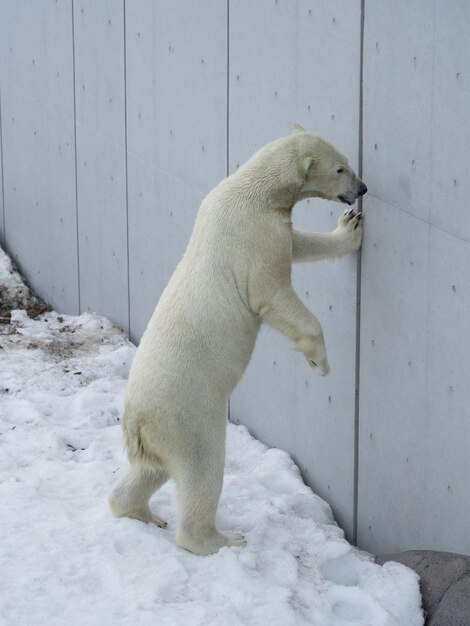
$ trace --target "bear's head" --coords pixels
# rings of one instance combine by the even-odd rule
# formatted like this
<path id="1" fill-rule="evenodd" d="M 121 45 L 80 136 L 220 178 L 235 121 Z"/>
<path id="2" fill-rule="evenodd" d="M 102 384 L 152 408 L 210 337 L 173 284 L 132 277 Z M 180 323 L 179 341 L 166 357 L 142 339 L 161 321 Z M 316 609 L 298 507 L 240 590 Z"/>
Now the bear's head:
<path id="1" fill-rule="evenodd" d="M 346 157 L 339 152 L 336 148 L 321 137 L 309 134 L 300 126 L 295 124 L 292 131 L 292 139 L 297 145 L 299 157 L 304 178 L 304 182 L 300 190 L 299 200 L 311 197 L 319 197 L 352 205 L 358 197 L 366 193 L 367 188 L 363 181 L 359 178 L 350 166 Z"/>

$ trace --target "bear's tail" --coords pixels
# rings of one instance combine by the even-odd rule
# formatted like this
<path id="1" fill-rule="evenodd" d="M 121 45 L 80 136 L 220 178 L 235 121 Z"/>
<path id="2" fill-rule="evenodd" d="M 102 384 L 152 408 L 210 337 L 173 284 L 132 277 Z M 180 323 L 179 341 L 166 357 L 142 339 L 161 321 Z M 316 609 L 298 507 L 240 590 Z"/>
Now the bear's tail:
<path id="1" fill-rule="evenodd" d="M 124 414 L 122 422 L 124 442 L 124 446 L 129 460 L 131 464 L 138 464 L 147 466 L 153 469 L 164 469 L 161 459 L 155 452 L 151 450 L 149 446 L 145 441 L 145 437 L 143 433 L 142 424 L 141 420 L 132 420 L 126 419 L 126 414 Z"/>

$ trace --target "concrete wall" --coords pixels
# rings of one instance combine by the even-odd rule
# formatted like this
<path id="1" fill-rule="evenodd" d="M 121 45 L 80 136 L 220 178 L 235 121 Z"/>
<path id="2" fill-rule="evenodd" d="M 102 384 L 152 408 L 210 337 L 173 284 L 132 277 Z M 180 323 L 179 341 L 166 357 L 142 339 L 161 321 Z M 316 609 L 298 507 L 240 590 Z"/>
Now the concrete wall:
<path id="1" fill-rule="evenodd" d="M 393 3 L 366 1 L 364 52 L 364 174 L 371 191 L 363 202 L 368 224 L 362 255 L 361 301 L 358 541 L 373 550 L 439 547 L 448 550 L 470 552 L 470 498 L 467 478 L 470 474 L 470 250 L 469 165 L 470 125 L 467 116 L 470 106 L 470 4 L 465 1 L 401 1 Z"/>
<path id="2" fill-rule="evenodd" d="M 76 185 L 75 172 L 74 77 L 73 35 L 70 2 L 23 0 L 16 2 L 3 0 L 0 4 L 0 77 L 2 125 L 3 183 L 5 239 L 6 245 L 20 265 L 27 278 L 47 301 L 60 304 L 63 310 L 75 313 L 79 311 Z"/>
<path id="3" fill-rule="evenodd" d="M 76 133 L 77 221 L 79 256 L 79 290 L 81 310 L 107 311 L 108 315 L 123 328 L 129 330 L 128 284 L 126 145 L 126 121 L 124 27 L 123 3 L 113 0 L 73 0 L 74 49 L 74 82 Z"/>
<path id="4" fill-rule="evenodd" d="M 63 312 L 93 310 L 109 316 L 138 340 L 160 294 L 186 246 L 198 205 L 207 192 L 263 144 L 287 132 L 294 121 L 334 142 L 362 174 L 371 192 L 363 199 L 366 221 L 363 252 L 336 262 L 294 268 L 295 289 L 323 323 L 332 371 L 330 378 L 319 379 L 274 331 L 262 330 L 251 365 L 231 400 L 230 415 L 267 443 L 287 449 L 297 461 L 306 481 L 331 503 L 338 521 L 359 545 L 379 553 L 411 548 L 431 548 L 470 553 L 470 508 L 466 478 L 470 468 L 469 386 L 470 230 L 468 159 L 470 92 L 470 7 L 464 1 L 274 0 L 183 1 L 3 0 L 0 4 L 0 116 L 1 120 L 0 237 L 29 280 L 42 296 Z M 309 201 L 295 208 L 294 225 L 309 230 L 332 230 L 342 208 L 322 201 Z"/>

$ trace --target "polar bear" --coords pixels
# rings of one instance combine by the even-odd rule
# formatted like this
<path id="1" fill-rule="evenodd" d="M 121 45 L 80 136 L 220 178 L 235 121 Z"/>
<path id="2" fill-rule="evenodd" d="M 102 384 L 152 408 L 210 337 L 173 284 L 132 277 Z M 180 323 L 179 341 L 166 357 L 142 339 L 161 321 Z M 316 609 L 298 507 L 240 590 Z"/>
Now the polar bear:
<path id="1" fill-rule="evenodd" d="M 367 189 L 340 152 L 322 138 L 308 133 L 296 124 L 291 135 L 274 141 L 260 150 L 246 163 L 212 190 L 202 202 L 187 249 L 162 295 L 144 333 L 131 368 L 124 407 L 123 430 L 130 468 L 110 494 L 110 506 L 115 516 L 128 516 L 163 527 L 167 524 L 150 510 L 148 502 L 153 493 L 172 476 L 177 483 L 179 517 L 176 537 L 178 545 L 196 554 L 211 554 L 225 546 L 242 546 L 246 542 L 241 534 L 223 534 L 216 529 L 215 520 L 223 479 L 228 398 L 248 365 L 261 324 L 266 323 L 290 338 L 294 348 L 304 354 L 309 365 L 319 374 L 326 375 L 330 370 L 320 323 L 296 295 L 291 284 L 291 263 L 338 257 L 354 251 L 360 246 L 362 234 L 361 214 L 351 209 L 342 214 L 336 229 L 329 233 L 305 233 L 292 228 L 291 215 L 294 204 L 303 198 L 319 197 L 352 205 Z"/>

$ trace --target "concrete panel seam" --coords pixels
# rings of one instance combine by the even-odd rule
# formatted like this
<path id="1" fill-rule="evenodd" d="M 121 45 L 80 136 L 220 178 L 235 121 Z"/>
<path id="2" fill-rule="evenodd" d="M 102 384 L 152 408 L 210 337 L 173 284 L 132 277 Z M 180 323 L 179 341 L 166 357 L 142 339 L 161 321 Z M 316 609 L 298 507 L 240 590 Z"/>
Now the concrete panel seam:
<path id="1" fill-rule="evenodd" d="M 5 223 L 6 225 L 5 214 L 5 208 L 4 179 L 3 156 L 3 141 L 2 118 L 1 96 L 2 92 L 1 87 L 1 81 L 0 83 L 0 177 L 1 183 L 2 203 L 3 211 L 2 216 L 3 224 L 3 228 L 2 245 L 5 246 L 6 238 L 6 230 Z"/>
<path id="2" fill-rule="evenodd" d="M 226 144 L 226 167 L 227 177 L 230 173 L 229 168 L 229 116 L 230 108 L 229 110 L 230 102 L 230 0 L 227 0 L 226 11 L 226 15 L 227 25 L 226 29 L 227 59 L 226 82 Z"/>
<path id="3" fill-rule="evenodd" d="M 432 59 L 431 82 L 431 91 L 430 130 L 430 152 L 433 156 L 434 152 L 435 119 L 435 87 L 436 65 L 436 2 L 433 2 L 432 11 Z M 434 190 L 432 185 L 430 185 L 428 215 L 431 215 L 431 208 L 433 205 Z M 430 170 L 430 181 L 434 180 L 434 160 L 432 157 L 429 164 Z"/>
<path id="4" fill-rule="evenodd" d="M 230 92 L 230 0 L 227 0 L 226 7 L 226 50 L 227 58 L 226 81 L 226 172 L 227 178 L 230 174 L 229 167 L 229 114 Z M 228 421 L 231 421 L 231 412 L 230 397 L 229 395 L 227 409 Z"/>
<path id="5" fill-rule="evenodd" d="M 359 413 L 360 405 L 360 349 L 361 313 L 362 265 L 362 252 L 360 248 L 357 253 L 356 274 L 356 316 L 355 369 L 355 387 L 354 428 L 354 484 L 353 507 L 353 543 L 357 545 L 358 523 L 358 498 L 359 476 L 359 423 L 360 417 Z M 360 25 L 359 91 L 358 157 L 358 174 L 362 179 L 363 173 L 363 79 L 365 4 L 365 0 L 361 0 Z M 363 207 L 362 196 L 358 202 L 359 211 L 362 212 Z"/>
<path id="6" fill-rule="evenodd" d="M 126 230 L 127 282 L 127 291 L 128 297 L 127 301 L 128 319 L 128 335 L 130 339 L 130 322 L 131 324 L 130 315 L 131 302 L 130 289 L 130 266 L 129 243 L 129 212 L 128 189 L 128 136 L 127 113 L 127 40 L 126 17 L 126 0 L 123 0 L 123 49 L 124 61 L 123 65 L 124 79 L 124 137 L 125 159 L 125 192 L 126 214 Z"/>
<path id="7" fill-rule="evenodd" d="M 79 238 L 78 195 L 78 175 L 77 152 L 77 127 L 76 104 L 76 81 L 75 46 L 75 32 L 74 9 L 74 0 L 71 0 L 72 42 L 72 57 L 73 101 L 73 112 L 74 134 L 74 152 L 75 188 L 76 216 L 76 234 L 77 256 L 77 275 L 78 311 L 79 315 L 81 312 L 81 295 L 80 272 L 80 243 Z"/>

